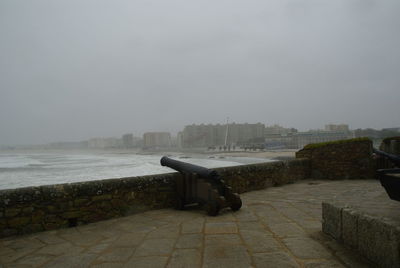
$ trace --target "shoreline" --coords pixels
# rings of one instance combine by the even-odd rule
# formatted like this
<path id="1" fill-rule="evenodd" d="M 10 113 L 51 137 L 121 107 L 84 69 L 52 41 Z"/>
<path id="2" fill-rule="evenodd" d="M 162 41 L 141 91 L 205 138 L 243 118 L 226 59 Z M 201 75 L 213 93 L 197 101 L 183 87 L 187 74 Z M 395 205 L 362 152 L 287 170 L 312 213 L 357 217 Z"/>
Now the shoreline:
<path id="1" fill-rule="evenodd" d="M 0 189 L 8 189 L 35 186 L 78 182 L 116 178 L 132 177 L 166 173 L 172 172 L 159 164 L 160 158 L 164 155 L 175 157 L 179 160 L 212 169 L 216 168 L 270 162 L 278 160 L 288 160 L 293 158 L 295 151 L 245 151 L 222 152 L 218 151 L 210 152 L 205 151 L 177 152 L 168 152 L 168 150 L 156 152 L 146 152 L 147 157 L 139 153 L 115 150 L 111 151 L 105 151 L 101 150 L 97 151 L 45 150 L 31 150 L 27 151 L 14 151 L 6 153 L 3 156 L 4 151 L 0 153 Z"/>
<path id="2" fill-rule="evenodd" d="M 160 155 L 181 156 L 185 156 L 194 157 L 199 156 L 208 157 L 212 156 L 221 157 L 243 157 L 265 159 L 279 159 L 281 158 L 286 159 L 295 158 L 295 152 L 299 151 L 296 149 L 289 149 L 265 151 L 220 151 L 194 150 L 149 150 L 149 151 L 137 149 L 126 150 L 112 149 L 107 149 L 103 150 L 99 149 L 86 150 L 78 149 L 36 149 L 28 150 L 0 150 L 0 154 L 11 154 L 15 153 L 19 154 L 30 153 L 59 153 L 80 154 L 105 154 L 148 155 Z"/>
<path id="3" fill-rule="evenodd" d="M 295 152 L 297 152 L 297 150 L 283 150 L 281 151 L 261 151 L 255 152 L 247 151 L 227 152 L 209 152 L 209 154 L 221 156 L 236 157 L 241 157 L 260 158 L 265 158 L 269 159 L 280 158 L 294 158 L 295 156 Z"/>

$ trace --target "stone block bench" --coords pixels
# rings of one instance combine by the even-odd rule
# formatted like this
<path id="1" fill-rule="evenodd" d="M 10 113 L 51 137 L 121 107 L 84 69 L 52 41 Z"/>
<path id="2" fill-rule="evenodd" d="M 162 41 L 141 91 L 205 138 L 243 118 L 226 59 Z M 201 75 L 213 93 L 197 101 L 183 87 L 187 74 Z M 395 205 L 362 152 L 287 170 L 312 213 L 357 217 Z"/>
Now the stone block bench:
<path id="1" fill-rule="evenodd" d="M 383 187 L 378 187 L 374 190 L 361 188 L 353 193 L 353 195 L 341 196 L 337 196 L 334 200 L 322 203 L 322 216 L 323 220 L 322 229 L 324 233 L 328 234 L 345 245 L 357 251 L 363 256 L 375 264 L 379 267 L 400 267 L 400 202 L 389 199 Z"/>

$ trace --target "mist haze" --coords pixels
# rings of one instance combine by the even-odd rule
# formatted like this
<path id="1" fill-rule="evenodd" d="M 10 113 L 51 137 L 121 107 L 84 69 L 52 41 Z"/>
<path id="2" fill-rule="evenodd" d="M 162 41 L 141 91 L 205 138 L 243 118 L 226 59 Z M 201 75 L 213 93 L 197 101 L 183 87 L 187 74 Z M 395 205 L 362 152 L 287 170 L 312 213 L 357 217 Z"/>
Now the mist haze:
<path id="1" fill-rule="evenodd" d="M 31 144 L 67 140 L 81 140 L 98 136 L 118 136 L 129 131 L 138 136 L 147 131 L 168 131 L 175 133 L 191 123 L 225 123 L 227 117 L 236 122 L 279 124 L 300 129 L 320 128 L 329 123 L 346 123 L 352 128 L 379 128 L 400 126 L 399 112 L 400 90 L 400 68 L 399 1 L 350 0 L 324 1 L 122 1 L 20 1 L 2 0 L 0 6 L 0 144 Z"/>

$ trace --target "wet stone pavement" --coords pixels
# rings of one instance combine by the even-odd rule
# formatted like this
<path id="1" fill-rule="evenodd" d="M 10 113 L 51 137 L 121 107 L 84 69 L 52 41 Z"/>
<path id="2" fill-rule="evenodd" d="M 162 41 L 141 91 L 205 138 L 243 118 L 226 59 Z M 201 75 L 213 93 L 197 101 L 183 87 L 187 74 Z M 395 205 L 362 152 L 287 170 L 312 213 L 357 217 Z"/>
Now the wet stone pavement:
<path id="1" fill-rule="evenodd" d="M 243 203 L 242 209 L 236 212 L 225 210 L 217 217 L 206 216 L 203 210 L 195 209 L 180 211 L 169 209 L 156 210 L 134 215 L 67 229 L 37 233 L 32 235 L 0 239 L 0 267 L 370 267 L 370 264 L 354 253 L 321 232 L 321 202 L 344 197 L 352 198 L 359 192 L 372 192 L 381 187 L 377 181 L 359 181 L 304 181 L 293 184 L 245 193 L 241 195 Z"/>

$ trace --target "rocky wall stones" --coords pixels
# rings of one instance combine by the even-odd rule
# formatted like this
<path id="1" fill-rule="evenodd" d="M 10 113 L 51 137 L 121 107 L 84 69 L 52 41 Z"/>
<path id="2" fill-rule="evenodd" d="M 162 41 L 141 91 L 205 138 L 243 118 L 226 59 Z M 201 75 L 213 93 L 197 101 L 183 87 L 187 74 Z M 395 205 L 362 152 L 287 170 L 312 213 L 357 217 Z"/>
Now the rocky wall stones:
<path id="1" fill-rule="evenodd" d="M 311 144 L 304 147 L 305 148 L 296 153 L 296 158 L 305 158 L 310 160 L 311 177 L 315 179 L 330 179 L 334 180 L 347 179 L 367 179 L 374 178 L 375 170 L 375 162 L 372 158 L 372 142 L 367 138 L 359 138 L 355 139 L 336 141 L 317 144 Z"/>
<path id="2" fill-rule="evenodd" d="M 359 209 L 347 207 L 341 203 L 323 203 L 322 209 L 323 217 L 322 230 L 337 240 L 354 249 L 371 261 L 378 267 L 400 267 L 400 229 L 399 222 L 382 216 L 377 214 L 376 215 L 367 213 Z M 382 210 L 388 209 L 383 206 Z"/>
<path id="3" fill-rule="evenodd" d="M 340 241 L 342 240 L 342 210 L 328 203 L 324 202 L 322 204 L 322 231 L 330 235 L 336 239 Z"/>
<path id="4" fill-rule="evenodd" d="M 126 178 L 114 179 L 35 187 L 30 187 L 7 190 L 0 190 L 0 237 L 75 226 L 121 216 L 128 215 L 148 210 L 169 207 L 173 206 L 175 199 L 175 180 L 180 173 L 165 174 Z M 284 162 L 279 161 L 267 163 L 221 168 L 216 169 L 223 177 L 228 185 L 232 186 L 233 190 L 240 193 L 272 186 L 284 184 L 307 178 L 310 173 L 308 159 L 298 159 Z"/>
<path id="5" fill-rule="evenodd" d="M 278 161 L 265 164 L 255 164 L 249 165 L 215 169 L 224 179 L 227 184 L 231 186 L 234 192 L 242 193 L 244 192 L 261 189 L 268 187 L 292 183 L 300 179 L 308 178 L 310 173 L 309 168 L 309 161 L 306 159 L 296 159 L 298 160 L 282 161 Z"/>

